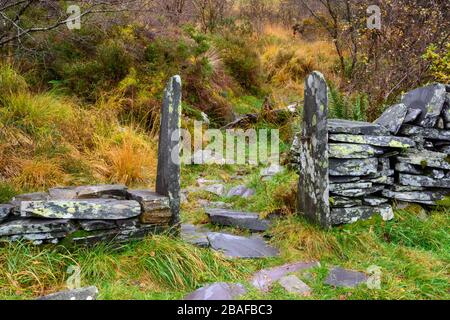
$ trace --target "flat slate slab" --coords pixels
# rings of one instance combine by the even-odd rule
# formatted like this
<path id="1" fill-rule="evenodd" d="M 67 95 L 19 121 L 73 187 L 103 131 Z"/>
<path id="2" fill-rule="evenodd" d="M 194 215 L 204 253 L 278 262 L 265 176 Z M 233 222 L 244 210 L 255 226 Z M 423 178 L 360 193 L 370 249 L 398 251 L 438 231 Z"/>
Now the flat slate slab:
<path id="1" fill-rule="evenodd" d="M 422 110 L 418 109 L 408 109 L 407 114 L 403 122 L 405 124 L 413 123 L 419 116 L 422 112 Z"/>
<path id="2" fill-rule="evenodd" d="M 14 208 L 14 206 L 10 204 L 0 204 L 0 222 L 2 222 L 8 218 L 11 215 Z"/>
<path id="3" fill-rule="evenodd" d="M 357 189 L 370 188 L 372 187 L 372 183 L 370 182 L 354 182 L 350 183 L 346 183 L 334 184 L 330 184 L 330 192 L 346 190 L 353 189 Z"/>
<path id="4" fill-rule="evenodd" d="M 399 184 L 406 186 L 424 187 L 443 188 L 450 189 L 450 179 L 442 177 L 440 178 L 434 178 L 427 176 L 412 175 L 408 174 L 401 173 L 399 176 Z"/>
<path id="5" fill-rule="evenodd" d="M 319 266 L 319 263 L 315 261 L 311 262 L 299 262 L 287 264 L 280 266 L 274 267 L 269 269 L 265 269 L 261 270 L 254 274 L 251 280 L 251 284 L 260 291 L 265 292 L 269 291 L 272 284 L 288 274 L 312 268 Z"/>
<path id="6" fill-rule="evenodd" d="M 378 169 L 378 158 L 369 158 L 367 159 L 329 159 L 329 172 L 330 176 L 364 176 L 376 173 Z"/>
<path id="7" fill-rule="evenodd" d="M 353 223 L 360 220 L 365 220 L 371 217 L 376 214 L 380 214 L 384 221 L 393 219 L 394 215 L 392 207 L 389 205 L 381 205 L 376 207 L 370 206 L 360 206 L 345 208 L 332 208 L 331 213 L 331 217 L 333 225 L 348 224 Z"/>
<path id="8" fill-rule="evenodd" d="M 80 199 L 106 198 L 112 198 L 121 200 L 126 198 L 126 194 L 127 188 L 125 185 L 115 184 L 110 185 L 106 184 L 101 184 L 103 185 L 80 186 L 76 188 L 77 194 L 77 198 Z"/>
<path id="9" fill-rule="evenodd" d="M 439 153 L 426 150 L 411 150 L 396 157 L 397 161 L 411 164 L 421 166 L 422 168 L 427 167 L 435 168 L 439 169 L 450 170 L 450 164 L 447 159 L 448 155 L 444 153 Z"/>
<path id="10" fill-rule="evenodd" d="M 246 288 L 241 284 L 233 284 L 221 282 L 217 282 L 200 288 L 186 296 L 183 300 L 233 300 L 245 294 L 246 294 Z"/>
<path id="11" fill-rule="evenodd" d="M 401 101 L 404 104 L 410 109 L 418 109 L 422 111 L 416 120 L 415 123 L 423 127 L 434 127 L 438 118 L 440 115 L 443 108 L 446 97 L 446 92 L 444 84 L 433 84 L 428 86 L 420 88 L 410 91 L 404 95 Z"/>
<path id="12" fill-rule="evenodd" d="M 205 248 L 210 246 L 209 245 L 209 241 L 207 236 L 208 230 L 200 228 L 191 224 L 181 224 L 180 233 L 181 238 L 185 241 L 196 246 Z"/>
<path id="13" fill-rule="evenodd" d="M 378 197 L 374 197 L 368 196 L 370 197 L 365 197 L 363 198 L 363 202 L 365 205 L 374 206 L 380 206 L 380 205 L 388 203 L 389 200 L 384 198 Z"/>
<path id="14" fill-rule="evenodd" d="M 380 147 L 401 148 L 408 148 L 415 147 L 416 143 L 411 139 L 405 137 L 387 136 L 363 135 L 337 134 L 331 134 L 328 138 L 332 141 L 349 143 L 362 144 L 376 146 Z"/>
<path id="15" fill-rule="evenodd" d="M 383 149 L 375 147 L 369 145 L 359 144 L 337 143 L 329 143 L 329 158 L 348 159 L 362 159 L 374 157 L 378 155 L 382 155 L 385 151 Z"/>
<path id="16" fill-rule="evenodd" d="M 205 211 L 209 218 L 211 223 L 226 226 L 236 227 L 253 231 L 265 231 L 269 228 L 270 224 L 269 220 L 264 219 L 260 219 L 259 214 L 251 212 L 244 212 L 231 210 L 207 208 Z"/>
<path id="17" fill-rule="evenodd" d="M 329 119 L 327 127 L 330 133 L 340 133 L 362 135 L 384 135 L 389 134 L 389 131 L 385 128 L 377 124 L 367 122 L 355 121 L 339 119 Z"/>
<path id="18" fill-rule="evenodd" d="M 206 185 L 200 189 L 214 194 L 218 196 L 223 196 L 225 193 L 225 188 L 223 184 L 215 184 L 211 185 Z"/>
<path id="19" fill-rule="evenodd" d="M 53 220 L 45 219 L 23 219 L 21 220 L 14 220 L 10 221 L 0 224 L 0 236 L 6 236 L 28 234 L 50 233 L 55 232 L 72 232 L 76 230 L 76 228 L 72 222 L 68 220 L 64 219 Z"/>
<path id="20" fill-rule="evenodd" d="M 408 109 L 406 105 L 402 103 L 391 106 L 383 112 L 383 114 L 374 122 L 384 127 L 391 133 L 395 135 L 399 130 L 403 123 L 407 114 Z"/>
<path id="21" fill-rule="evenodd" d="M 421 136 L 428 139 L 446 141 L 450 141 L 450 132 L 449 130 L 445 130 L 434 128 L 426 128 L 417 126 L 409 125 L 403 125 L 401 128 L 399 133 L 402 135 L 409 136 Z"/>
<path id="22" fill-rule="evenodd" d="M 419 191 L 411 191 L 397 192 L 386 189 L 382 191 L 383 196 L 389 198 L 398 200 L 406 202 L 415 202 L 423 204 L 434 205 L 436 204 L 436 202 L 444 199 L 447 192 L 439 191 L 425 191 L 427 190 Z"/>
<path id="23" fill-rule="evenodd" d="M 236 196 L 246 198 L 248 198 L 254 195 L 255 194 L 255 190 L 248 188 L 247 187 L 243 185 L 239 185 L 239 186 L 232 187 L 227 194 L 227 197 L 231 197 Z"/>
<path id="24" fill-rule="evenodd" d="M 127 193 L 127 198 L 130 200 L 134 200 L 139 202 L 142 206 L 145 211 L 149 211 L 161 209 L 166 209 L 170 208 L 169 199 L 168 197 L 160 195 L 153 191 L 149 190 L 129 190 Z"/>
<path id="25" fill-rule="evenodd" d="M 360 188 L 341 190 L 336 190 L 331 192 L 332 194 L 344 197 L 360 197 L 369 195 L 374 194 L 378 192 L 383 190 L 385 187 L 383 186 L 378 185 L 368 188 Z"/>
<path id="26" fill-rule="evenodd" d="M 364 273 L 345 269 L 341 268 L 334 268 L 330 270 L 330 271 L 324 283 L 336 287 L 343 287 L 352 288 L 356 287 L 362 283 L 366 283 L 369 277 Z"/>
<path id="27" fill-rule="evenodd" d="M 292 275 L 288 275 L 290 276 L 285 276 L 280 279 L 279 283 L 287 292 L 302 295 L 307 296 L 311 294 L 311 288 L 297 277 L 298 276 Z"/>
<path id="28" fill-rule="evenodd" d="M 44 192 L 34 192 L 36 193 L 32 193 L 22 194 L 18 195 L 13 198 L 10 203 L 11 204 L 17 208 L 20 207 L 20 203 L 23 201 L 44 201 L 49 200 L 49 194 Z"/>
<path id="29" fill-rule="evenodd" d="M 112 220 L 81 220 L 77 222 L 79 223 L 82 230 L 88 231 L 107 230 L 116 228 L 119 226 Z"/>
<path id="30" fill-rule="evenodd" d="M 71 219 L 94 220 L 110 220 L 127 219 L 141 215 L 141 206 L 137 201 L 131 200 L 96 199 L 90 200 L 65 200 L 43 201 L 22 201 L 20 208 L 20 217 L 35 217 L 53 219 Z"/>
<path id="31" fill-rule="evenodd" d="M 252 237 L 250 238 L 222 233 L 216 233 L 210 232 L 207 236 L 212 249 L 223 252 L 225 256 L 233 258 L 260 258 L 277 256 L 279 253 L 278 249 L 270 246 L 260 237 Z"/>
<path id="32" fill-rule="evenodd" d="M 68 290 L 55 293 L 38 298 L 35 300 L 96 300 L 97 297 L 99 292 L 97 288 L 94 286 L 90 286 L 92 287 L 87 287 L 78 289 Z"/>
<path id="33" fill-rule="evenodd" d="M 360 199 L 353 198 L 349 197 L 331 196 L 330 199 L 330 203 L 332 207 L 339 207 L 346 208 L 350 207 L 361 206 L 362 204 L 362 200 Z"/>

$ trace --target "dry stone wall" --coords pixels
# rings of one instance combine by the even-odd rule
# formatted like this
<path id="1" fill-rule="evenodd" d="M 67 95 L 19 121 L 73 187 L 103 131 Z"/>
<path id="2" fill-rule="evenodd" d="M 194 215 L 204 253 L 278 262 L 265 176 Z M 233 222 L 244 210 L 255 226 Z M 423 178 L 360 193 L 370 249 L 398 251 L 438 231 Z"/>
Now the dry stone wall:
<path id="1" fill-rule="evenodd" d="M 326 121 L 327 135 L 323 132 L 324 123 L 317 124 L 304 117 L 302 132 L 296 136 L 291 150 L 292 160 L 300 172 L 298 203 L 299 212 L 314 221 L 326 226 L 350 223 L 379 214 L 385 221 L 393 218 L 392 202 L 397 201 L 433 205 L 444 199 L 450 192 L 450 87 L 442 84 L 434 84 L 406 93 L 399 104 L 390 107 L 373 123 L 334 119 Z M 327 90 L 324 84 L 319 89 L 307 78 L 305 85 L 305 115 L 325 109 L 314 102 L 314 98 L 307 98 L 312 93 L 322 95 L 321 91 Z M 311 179 L 305 179 L 312 173 L 316 174 L 315 179 L 327 184 L 326 188 L 321 186 L 322 197 L 318 196 L 317 182 L 311 183 Z M 328 156 L 316 157 L 317 151 L 328 149 Z M 319 133 L 322 138 L 311 145 L 310 139 Z M 321 170 L 311 171 L 313 167 Z M 323 200 L 329 198 L 328 204 Z M 328 170 L 328 176 L 323 175 Z"/>

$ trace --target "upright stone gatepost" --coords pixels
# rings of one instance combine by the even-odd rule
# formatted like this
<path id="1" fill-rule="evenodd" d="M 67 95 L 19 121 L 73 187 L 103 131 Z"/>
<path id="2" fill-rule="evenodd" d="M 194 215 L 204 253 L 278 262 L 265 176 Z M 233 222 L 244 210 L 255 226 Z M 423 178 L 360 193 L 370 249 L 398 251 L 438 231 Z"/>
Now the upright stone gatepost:
<path id="1" fill-rule="evenodd" d="M 328 138 L 327 121 L 328 107 L 327 90 L 328 92 L 326 81 L 321 73 L 314 71 L 305 79 L 304 106 L 302 128 L 300 143 L 300 174 L 298 188 L 298 197 L 297 201 L 299 213 L 303 215 L 312 221 L 326 227 L 331 226 L 329 199 Z"/>
<path id="2" fill-rule="evenodd" d="M 170 206 L 172 215 L 171 225 L 179 224 L 180 202 L 180 149 L 179 145 L 180 141 L 181 109 L 181 98 L 182 92 L 180 75 L 174 75 L 169 81 L 164 91 L 163 103 L 161 111 L 157 169 L 156 192 L 161 195 L 169 197 Z"/>

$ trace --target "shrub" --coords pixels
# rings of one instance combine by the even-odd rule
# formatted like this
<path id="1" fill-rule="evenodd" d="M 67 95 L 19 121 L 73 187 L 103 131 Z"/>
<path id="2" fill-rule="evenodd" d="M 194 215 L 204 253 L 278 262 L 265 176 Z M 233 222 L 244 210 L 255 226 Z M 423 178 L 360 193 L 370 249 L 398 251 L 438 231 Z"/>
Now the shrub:
<path id="1" fill-rule="evenodd" d="M 434 79 L 439 82 L 446 83 L 450 83 L 450 42 L 448 42 L 443 53 L 439 54 L 435 45 L 430 45 L 427 49 L 423 57 L 426 60 L 430 63 L 430 72 Z"/>

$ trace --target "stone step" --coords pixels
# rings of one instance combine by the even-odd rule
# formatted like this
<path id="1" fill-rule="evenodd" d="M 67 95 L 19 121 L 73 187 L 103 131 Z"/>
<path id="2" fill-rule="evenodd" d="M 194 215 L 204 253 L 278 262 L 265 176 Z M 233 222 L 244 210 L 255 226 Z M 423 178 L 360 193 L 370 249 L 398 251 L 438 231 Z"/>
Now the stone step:
<path id="1" fill-rule="evenodd" d="M 209 218 L 211 223 L 224 226 L 228 226 L 251 230 L 252 231 L 266 231 L 270 225 L 270 221 L 265 219 L 260 219 L 259 215 L 258 213 L 237 211 L 224 209 L 219 209 L 207 208 L 205 211 Z"/>

